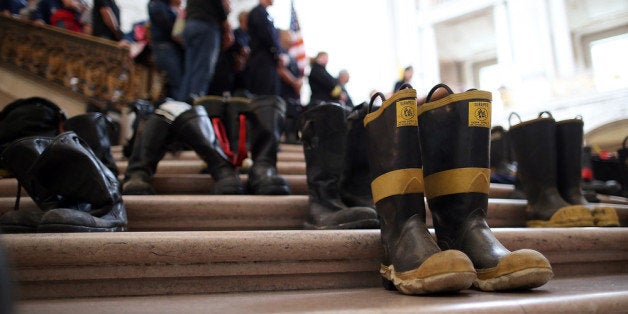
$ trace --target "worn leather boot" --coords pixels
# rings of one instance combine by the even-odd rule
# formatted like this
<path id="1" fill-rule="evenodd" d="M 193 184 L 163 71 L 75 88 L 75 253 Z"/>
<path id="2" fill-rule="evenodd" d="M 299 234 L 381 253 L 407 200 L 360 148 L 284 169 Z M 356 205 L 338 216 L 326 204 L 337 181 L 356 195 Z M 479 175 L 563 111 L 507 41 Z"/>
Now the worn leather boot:
<path id="1" fill-rule="evenodd" d="M 253 165 L 248 172 L 248 187 L 249 193 L 259 195 L 286 195 L 290 194 L 290 187 L 288 183 L 285 179 L 278 175 L 276 166 L 277 160 L 277 155 L 281 133 L 283 126 L 286 108 L 285 102 L 279 96 L 257 96 L 251 100 L 248 112 L 249 142 Z"/>
<path id="2" fill-rule="evenodd" d="M 341 198 L 347 206 L 353 206 L 374 207 L 370 184 L 370 177 L 367 146 L 367 137 L 363 122 L 364 118 L 368 112 L 368 104 L 364 103 L 355 107 L 349 114 L 347 118 L 346 152 L 344 159 L 344 165 L 340 179 L 340 192 Z"/>
<path id="3" fill-rule="evenodd" d="M 510 127 L 509 133 L 518 167 L 518 175 L 527 199 L 527 227 L 563 227 L 594 226 L 593 218 L 589 209 L 581 205 L 571 205 L 562 198 L 557 188 L 557 157 L 556 134 L 556 124 L 553 118 L 538 117 L 539 118 L 517 124 Z"/>
<path id="4" fill-rule="evenodd" d="M 448 86 L 439 83 L 430 91 L 424 104 L 420 104 L 418 111 L 419 132 L 420 136 L 426 199 L 432 215 L 439 247 L 443 250 L 460 250 L 469 256 L 477 272 L 477 278 L 473 284 L 476 288 L 486 291 L 535 288 L 542 285 L 552 278 L 553 272 L 548 260 L 537 251 L 526 249 L 510 252 L 496 239 L 486 222 L 488 203 L 488 194 L 490 186 L 489 153 L 491 115 L 491 94 L 485 91 L 473 90 L 455 95 Z"/>
<path id="5" fill-rule="evenodd" d="M 309 216 L 305 224 L 305 229 L 340 229 L 379 228 L 376 211 L 371 207 L 362 207 L 343 203 L 340 194 L 340 178 L 345 166 L 347 124 L 344 109 L 336 104 L 328 103 L 314 107 L 303 114 L 302 138 L 306 167 L 309 201 Z"/>
<path id="6" fill-rule="evenodd" d="M 18 189 L 20 189 L 17 193 L 16 205 L 13 211 L 5 212 L 0 218 L 0 227 L 3 233 L 21 233 L 36 232 L 38 226 L 45 210 L 49 210 L 57 207 L 57 204 L 61 201 L 61 197 L 36 184 L 36 182 L 30 179 L 28 175 L 28 171 L 41 154 L 52 141 L 51 137 L 26 137 L 17 140 L 8 145 L 2 153 L 2 159 L 3 163 L 11 173 L 18 181 Z M 19 209 L 19 204 L 22 188 L 28 192 L 30 196 L 40 209 L 34 210 L 27 210 Z"/>
<path id="7" fill-rule="evenodd" d="M 426 211 L 424 201 L 424 191 L 417 119 L 416 91 L 410 87 L 398 91 L 378 109 L 366 115 L 364 122 L 368 138 L 368 151 L 373 199 L 381 224 L 381 238 L 384 254 L 380 269 L 385 289 L 396 289 L 405 294 L 424 294 L 457 291 L 470 287 L 477 276 L 472 263 L 465 254 L 457 250 L 441 251 L 426 226 Z M 376 98 L 385 96 L 378 92 L 371 100 L 370 108 Z"/>
<path id="8" fill-rule="evenodd" d="M 608 206 L 591 206 L 584 197 L 582 189 L 582 158 L 583 128 L 584 124 L 582 119 L 577 118 L 559 121 L 556 124 L 557 188 L 562 198 L 568 203 L 572 205 L 583 205 L 589 208 L 593 217 L 593 221 L 596 226 L 603 227 L 619 226 L 619 220 L 615 208 Z"/>
<path id="9" fill-rule="evenodd" d="M 119 172 L 113 156 L 111 152 L 111 143 L 109 135 L 109 125 L 112 123 L 108 117 L 101 113 L 95 112 L 91 112 L 72 117 L 64 122 L 64 129 L 67 131 L 73 131 L 86 142 L 98 158 L 117 176 Z"/>
<path id="10" fill-rule="evenodd" d="M 156 193 L 150 182 L 155 174 L 159 161 L 163 158 L 167 150 L 167 145 L 170 140 L 171 126 L 171 121 L 158 114 L 152 113 L 144 120 L 140 122 L 137 129 L 132 153 L 129 159 L 123 186 L 123 194 L 128 195 L 152 195 Z"/>
<path id="11" fill-rule="evenodd" d="M 76 202 L 74 206 L 63 207 L 58 203 L 59 207 L 48 211 L 43 215 L 38 228 L 38 232 L 102 232 L 125 231 L 127 227 L 127 219 L 117 177 L 97 158 L 87 144 L 83 141 L 73 132 L 65 132 L 56 137 L 42 153 L 30 169 L 28 174 L 34 183 L 63 198 L 65 203 Z"/>
<path id="12" fill-rule="evenodd" d="M 173 134 L 178 141 L 188 146 L 195 151 L 198 155 L 207 165 L 207 169 L 215 181 L 213 193 L 219 195 L 232 194 L 244 194 L 245 190 L 244 186 L 231 163 L 218 142 L 210 119 L 204 107 L 195 104 L 191 109 L 184 112 L 177 116 L 173 123 Z"/>

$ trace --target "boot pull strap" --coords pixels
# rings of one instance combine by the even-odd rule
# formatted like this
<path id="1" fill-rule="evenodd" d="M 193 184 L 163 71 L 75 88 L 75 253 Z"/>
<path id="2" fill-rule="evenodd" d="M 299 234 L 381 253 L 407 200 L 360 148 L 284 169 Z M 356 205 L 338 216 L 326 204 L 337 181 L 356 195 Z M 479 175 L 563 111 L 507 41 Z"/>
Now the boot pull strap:
<path id="1" fill-rule="evenodd" d="M 376 92 L 371 98 L 369 104 L 368 110 L 367 113 L 373 112 L 372 111 L 372 107 L 374 102 L 377 97 L 379 97 L 383 100 L 381 101 L 385 101 L 386 99 L 383 93 L 379 92 Z"/>
<path id="2" fill-rule="evenodd" d="M 16 199 L 14 207 L 14 210 L 19 210 L 21 194 L 21 189 L 22 189 L 21 185 L 18 180 L 17 188 Z"/>
<path id="3" fill-rule="evenodd" d="M 413 89 L 412 85 L 408 83 L 405 83 L 401 85 L 398 90 L 409 89 Z"/>
<path id="4" fill-rule="evenodd" d="M 230 161 L 232 161 L 234 155 L 230 148 L 229 141 L 228 141 L 225 127 L 220 118 L 214 116 L 211 120 L 215 135 L 218 142 L 223 151 Z"/>
<path id="5" fill-rule="evenodd" d="M 247 153 L 246 142 L 247 138 L 246 125 L 247 121 L 246 118 L 246 114 L 240 112 L 239 117 L 239 128 L 238 145 L 238 149 L 235 157 L 233 162 L 235 167 L 242 166 L 243 161 L 247 158 Z"/>
<path id="6" fill-rule="evenodd" d="M 454 93 L 450 87 L 443 83 L 439 83 L 431 89 L 426 98 L 426 102 L 430 102 L 432 95 L 433 97 L 434 92 L 440 88 L 445 88 L 448 92 L 450 94 L 454 94 Z"/>
<path id="7" fill-rule="evenodd" d="M 539 113 L 538 118 L 541 118 L 543 114 L 545 114 L 549 115 L 549 118 L 553 118 L 552 114 L 550 113 L 552 112 L 547 111 L 543 111 Z"/>
<path id="8" fill-rule="evenodd" d="M 511 112 L 508 118 L 509 126 L 510 127 L 514 126 L 513 125 L 511 122 L 512 117 L 515 116 L 519 119 L 519 123 L 523 122 L 522 121 L 520 117 L 517 113 L 513 112 Z"/>

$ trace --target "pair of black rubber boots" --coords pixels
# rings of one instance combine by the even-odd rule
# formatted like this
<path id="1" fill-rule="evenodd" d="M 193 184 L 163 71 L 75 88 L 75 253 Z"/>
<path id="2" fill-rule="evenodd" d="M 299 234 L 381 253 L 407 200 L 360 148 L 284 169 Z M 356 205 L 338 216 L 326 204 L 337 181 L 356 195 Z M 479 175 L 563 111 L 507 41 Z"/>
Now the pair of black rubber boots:
<path id="1" fill-rule="evenodd" d="M 541 112 L 538 118 L 513 125 L 509 128 L 508 132 L 517 165 L 517 174 L 528 202 L 527 215 L 527 226 L 536 227 L 619 226 L 617 213 L 613 207 L 605 206 L 591 206 L 583 196 L 581 171 L 582 165 L 583 120 L 578 118 L 556 121 L 549 112 Z M 509 120 L 519 115 L 512 113 Z"/>
<path id="2" fill-rule="evenodd" d="M 0 219 L 0 226 L 5 233 L 32 232 L 100 232 L 123 231 L 127 229 L 126 211 L 122 200 L 117 174 L 118 170 L 110 150 L 108 118 L 100 113 L 87 113 L 64 121 L 59 119 L 59 129 L 38 135 L 21 137 L 4 146 L 2 153 L 2 163 L 18 180 L 18 193 L 15 210 L 4 214 Z M 21 186 L 25 189 L 40 210 L 19 210 L 19 203 Z M 28 116 L 41 108 L 41 102 L 28 109 L 24 107 L 12 114 L 16 115 L 21 110 L 29 110 Z M 55 136 L 58 131 L 67 131 Z M 36 119 L 39 123 L 44 120 Z"/>
<path id="3" fill-rule="evenodd" d="M 488 194 L 490 186 L 489 151 L 491 120 L 491 93 L 477 90 L 455 94 L 447 85 L 439 84 L 432 89 L 425 100 L 417 103 L 416 91 L 409 86 L 405 86 L 384 102 L 380 108 L 369 113 L 363 121 L 368 135 L 368 151 L 373 199 L 381 224 L 381 238 L 384 254 L 380 269 L 386 288 L 398 290 L 405 294 L 420 294 L 454 292 L 474 286 L 483 291 L 527 289 L 544 285 L 554 274 L 547 259 L 537 251 L 524 249 L 511 252 L 498 241 L 487 224 Z M 431 211 L 437 242 L 433 238 L 426 225 L 425 198 Z M 371 101 L 371 105 L 377 96 L 384 98 L 379 92 Z"/>
<path id="4" fill-rule="evenodd" d="M 168 150 L 168 145 L 174 142 L 180 143 L 194 150 L 207 165 L 207 170 L 214 180 L 213 193 L 218 195 L 237 194 L 282 195 L 290 194 L 290 188 L 286 180 L 278 175 L 276 167 L 279 138 L 285 114 L 285 103 L 281 98 L 274 96 L 264 96 L 254 97 L 251 101 L 247 98 L 234 98 L 226 99 L 211 96 L 197 99 L 194 106 L 172 119 L 168 119 L 157 110 L 139 124 L 132 152 L 130 156 L 122 193 L 139 195 L 156 194 L 150 182 L 155 173 L 159 162 Z M 244 152 L 250 149 L 254 165 L 248 171 L 247 187 L 242 183 L 234 165 L 232 157 L 227 154 L 224 144 L 237 146 L 238 138 L 221 141 L 217 133 L 218 125 L 211 121 L 217 118 L 231 127 L 227 135 L 237 134 L 241 127 L 247 130 L 246 140 L 248 144 Z"/>

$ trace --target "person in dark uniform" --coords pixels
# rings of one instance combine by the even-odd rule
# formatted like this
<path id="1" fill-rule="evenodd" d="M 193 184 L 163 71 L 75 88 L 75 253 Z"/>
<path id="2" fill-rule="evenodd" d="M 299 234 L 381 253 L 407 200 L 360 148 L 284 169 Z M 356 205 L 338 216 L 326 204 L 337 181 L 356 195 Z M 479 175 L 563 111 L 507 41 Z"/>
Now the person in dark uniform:
<path id="1" fill-rule="evenodd" d="M 155 64 L 157 68 L 165 73 L 167 86 L 165 94 L 168 98 L 176 99 L 180 93 L 180 86 L 183 74 L 184 56 L 183 46 L 172 37 L 172 30 L 176 19 L 180 9 L 181 0 L 150 0 L 148 4 L 148 12 L 150 20 L 151 44 Z"/>
<path id="2" fill-rule="evenodd" d="M 239 27 L 233 31 L 234 39 L 233 45 L 221 51 L 216 66 L 215 74 L 210 84 L 208 94 L 222 96 L 226 94 L 234 95 L 238 91 L 246 89 L 245 83 L 243 81 L 243 75 L 250 52 L 249 44 L 250 38 L 247 32 L 247 24 L 248 12 L 244 11 L 238 15 Z"/>
<path id="3" fill-rule="evenodd" d="M 273 4 L 273 0 L 260 0 L 258 5 L 249 12 L 248 23 L 248 29 L 251 40 L 250 44 L 251 54 L 250 58 L 248 62 L 247 76 L 249 91 L 256 95 L 279 95 L 280 91 L 280 79 L 277 67 L 283 65 L 282 56 L 282 48 L 279 41 L 278 31 L 275 27 L 272 19 L 269 15 L 266 8 Z"/>
<path id="4" fill-rule="evenodd" d="M 222 0 L 187 0 L 186 21 L 183 32 L 183 38 L 185 45 L 185 61 L 184 74 L 179 97 L 179 101 L 189 101 L 206 95 L 211 81 L 214 76 L 216 65 L 221 48 L 221 41 L 223 46 L 230 46 L 233 41 L 233 34 L 227 18 L 230 9 L 226 6 Z"/>
<path id="5" fill-rule="evenodd" d="M 403 75 L 401 79 L 395 83 L 393 93 L 398 91 L 401 87 L 403 84 L 410 83 L 413 76 L 413 68 L 412 66 L 408 66 L 403 70 Z"/>
<path id="6" fill-rule="evenodd" d="M 94 0 L 94 4 L 92 12 L 93 16 L 93 35 L 97 37 L 105 38 L 110 40 L 119 41 L 123 39 L 123 32 L 121 31 L 120 16 L 120 12 L 119 8 L 114 0 Z"/>
<path id="7" fill-rule="evenodd" d="M 279 68 L 279 72 L 281 79 L 281 84 L 280 95 L 287 104 L 286 115 L 286 120 L 284 132 L 285 136 L 285 142 L 291 144 L 298 143 L 298 124 L 301 113 L 303 109 L 300 98 L 301 96 L 301 89 L 303 85 L 303 72 L 299 67 L 297 61 L 294 57 L 286 55 L 287 57 L 284 61 L 285 66 Z M 280 33 L 280 38 L 283 49 L 288 50 L 290 46 L 294 43 L 294 36 L 289 30 L 282 30 Z"/>
<path id="8" fill-rule="evenodd" d="M 346 85 L 349 81 L 350 77 L 348 70 L 344 69 L 342 69 L 339 73 L 337 78 L 338 82 L 342 89 L 340 99 L 341 104 L 345 105 L 349 110 L 353 109 L 354 105 L 346 87 Z"/>
<path id="9" fill-rule="evenodd" d="M 332 102 L 338 102 L 342 93 L 342 88 L 338 81 L 325 69 L 328 62 L 328 54 L 325 52 L 319 52 L 312 62 L 309 77 L 309 82 L 311 90 L 311 96 L 309 106 L 315 106 L 321 103 Z"/>

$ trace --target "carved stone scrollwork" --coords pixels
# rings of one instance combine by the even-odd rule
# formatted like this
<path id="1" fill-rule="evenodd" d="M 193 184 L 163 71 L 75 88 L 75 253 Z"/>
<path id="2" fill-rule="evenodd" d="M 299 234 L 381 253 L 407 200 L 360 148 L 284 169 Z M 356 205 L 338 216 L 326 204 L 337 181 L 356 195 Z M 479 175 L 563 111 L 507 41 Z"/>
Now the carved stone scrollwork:
<path id="1" fill-rule="evenodd" d="M 153 70 L 145 66 L 134 63 L 127 49 L 120 48 L 114 42 L 49 26 L 37 26 L 26 21 L 0 16 L 0 63 L 4 66 L 15 67 L 90 98 L 100 104 L 112 104 L 119 107 L 137 99 L 150 99 L 154 92 L 153 82 L 160 81 Z"/>

